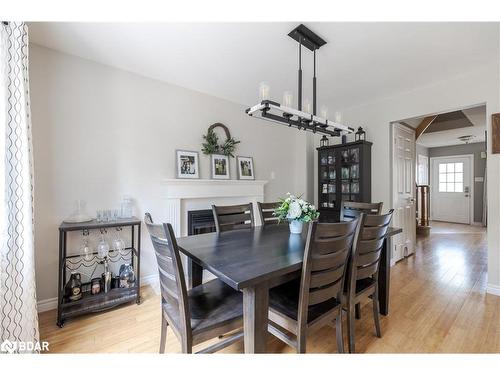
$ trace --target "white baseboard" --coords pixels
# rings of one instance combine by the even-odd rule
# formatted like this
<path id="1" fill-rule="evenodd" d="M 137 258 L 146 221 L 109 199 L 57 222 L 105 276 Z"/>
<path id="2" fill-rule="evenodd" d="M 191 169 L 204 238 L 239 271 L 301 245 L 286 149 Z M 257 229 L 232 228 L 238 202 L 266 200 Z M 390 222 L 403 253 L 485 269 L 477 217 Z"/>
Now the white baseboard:
<path id="1" fill-rule="evenodd" d="M 52 298 L 47 299 L 39 301 L 38 301 L 37 305 L 37 309 L 39 313 L 55 309 L 57 308 L 57 297 Z"/>
<path id="2" fill-rule="evenodd" d="M 57 297 L 49 298 L 50 299 L 41 300 L 37 302 L 37 308 L 39 313 L 56 309 L 57 307 Z M 141 285 L 150 285 L 156 294 L 160 294 L 159 282 L 158 275 L 156 274 L 141 277 Z"/>
<path id="3" fill-rule="evenodd" d="M 486 293 L 498 296 L 500 296 L 500 286 L 491 284 L 488 284 L 486 288 Z"/>

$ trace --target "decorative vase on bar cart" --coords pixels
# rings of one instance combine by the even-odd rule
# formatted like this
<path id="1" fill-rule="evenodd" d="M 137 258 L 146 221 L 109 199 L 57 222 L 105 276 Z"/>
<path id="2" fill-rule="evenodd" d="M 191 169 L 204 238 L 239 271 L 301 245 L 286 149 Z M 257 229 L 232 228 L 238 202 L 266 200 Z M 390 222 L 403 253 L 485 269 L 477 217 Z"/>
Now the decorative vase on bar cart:
<path id="1" fill-rule="evenodd" d="M 280 199 L 280 206 L 275 210 L 274 214 L 280 222 L 287 220 L 289 222 L 290 234 L 301 234 L 303 229 L 303 223 L 307 223 L 317 219 L 320 213 L 316 210 L 315 206 L 304 200 L 289 193 L 287 193 L 288 197 L 284 199 Z"/>

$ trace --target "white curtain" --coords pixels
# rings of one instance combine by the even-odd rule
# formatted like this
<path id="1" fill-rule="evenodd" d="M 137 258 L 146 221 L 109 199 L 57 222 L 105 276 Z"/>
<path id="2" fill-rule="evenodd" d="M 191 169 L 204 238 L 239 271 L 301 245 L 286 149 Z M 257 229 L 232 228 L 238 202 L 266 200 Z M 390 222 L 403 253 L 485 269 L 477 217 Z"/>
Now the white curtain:
<path id="1" fill-rule="evenodd" d="M 29 343 L 39 344 L 38 322 L 35 287 L 32 162 L 31 122 L 29 92 L 28 59 L 28 29 L 26 24 L 21 22 L 2 22 L 0 44 L 0 130 L 0 214 L 0 345 L 1 350 L 11 352 L 23 352 Z"/>

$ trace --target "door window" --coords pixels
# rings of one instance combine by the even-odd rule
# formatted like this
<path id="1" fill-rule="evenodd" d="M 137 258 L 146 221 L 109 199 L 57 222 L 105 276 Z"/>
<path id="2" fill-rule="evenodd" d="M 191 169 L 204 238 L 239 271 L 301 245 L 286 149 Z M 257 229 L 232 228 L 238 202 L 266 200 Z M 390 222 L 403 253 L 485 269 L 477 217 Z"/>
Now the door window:
<path id="1" fill-rule="evenodd" d="M 458 163 L 439 163 L 439 192 L 463 192 L 463 161 Z"/>

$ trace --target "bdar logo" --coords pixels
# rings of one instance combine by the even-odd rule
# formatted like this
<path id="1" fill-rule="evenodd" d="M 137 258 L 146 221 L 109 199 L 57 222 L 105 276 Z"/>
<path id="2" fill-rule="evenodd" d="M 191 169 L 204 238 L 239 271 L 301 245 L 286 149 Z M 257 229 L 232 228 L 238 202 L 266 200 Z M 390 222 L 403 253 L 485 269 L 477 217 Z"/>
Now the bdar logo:
<path id="1" fill-rule="evenodd" d="M 16 343 L 17 342 L 12 342 L 8 340 L 5 340 L 0 346 L 0 352 L 7 352 L 11 354 L 15 351 L 17 346 Z"/>

